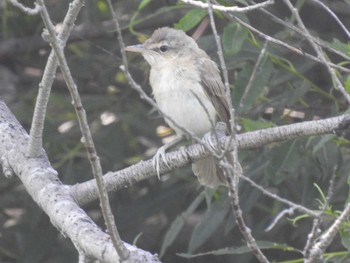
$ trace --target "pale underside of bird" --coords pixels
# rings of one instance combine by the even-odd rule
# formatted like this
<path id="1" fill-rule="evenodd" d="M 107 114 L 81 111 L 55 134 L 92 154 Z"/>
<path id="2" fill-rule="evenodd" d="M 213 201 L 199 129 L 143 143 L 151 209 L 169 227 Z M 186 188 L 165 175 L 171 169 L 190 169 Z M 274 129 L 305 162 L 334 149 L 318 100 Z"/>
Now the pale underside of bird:
<path id="1" fill-rule="evenodd" d="M 170 117 L 164 119 L 167 123 L 176 133 L 177 137 L 183 137 L 186 133 L 184 129 L 192 133 L 201 138 L 210 131 L 214 131 L 215 125 L 218 121 L 223 122 L 229 127 L 229 106 L 225 91 L 225 87 L 221 79 L 220 73 L 216 64 L 197 44 L 194 39 L 188 36 L 182 31 L 165 27 L 156 30 L 144 44 L 125 47 L 127 51 L 136 52 L 140 52 L 151 67 L 150 76 L 150 82 L 155 100 L 161 112 Z M 210 156 L 193 163 L 192 168 L 200 183 L 209 187 L 214 188 L 220 185 L 224 185 L 226 181 L 220 168 L 214 158 Z M 159 170 L 159 158 L 162 158 L 166 163 L 164 152 L 168 147 L 165 145 L 159 149 L 155 157 L 155 164 Z"/>

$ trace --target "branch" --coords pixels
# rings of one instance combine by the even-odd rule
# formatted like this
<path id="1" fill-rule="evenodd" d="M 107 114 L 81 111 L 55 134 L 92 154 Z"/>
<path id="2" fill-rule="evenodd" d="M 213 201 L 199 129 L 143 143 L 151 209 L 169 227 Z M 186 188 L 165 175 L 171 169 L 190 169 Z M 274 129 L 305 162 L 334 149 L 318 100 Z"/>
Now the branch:
<path id="1" fill-rule="evenodd" d="M 241 175 L 241 179 L 248 182 L 251 186 L 257 189 L 263 193 L 263 194 L 272 198 L 276 200 L 281 203 L 285 204 L 291 208 L 280 213 L 279 218 L 283 216 L 284 214 L 293 212 L 296 210 L 300 211 L 299 212 L 307 214 L 312 217 L 316 217 L 320 215 L 320 213 L 316 212 L 305 207 L 305 206 L 294 203 L 275 194 L 267 190 L 263 187 L 256 183 L 251 179 L 250 178 L 243 175 Z M 266 231 L 268 231 L 273 228 L 271 227 L 275 224 L 273 222 L 267 229 Z M 278 220 L 277 218 L 274 222 L 275 222 L 279 221 Z"/>
<path id="2" fill-rule="evenodd" d="M 233 145 L 232 150 L 233 148 L 232 154 L 228 153 L 229 156 L 224 155 L 224 158 L 220 162 L 220 167 L 224 172 L 228 185 L 229 193 L 233 214 L 236 222 L 242 235 L 244 238 L 247 245 L 255 256 L 260 262 L 267 263 L 269 262 L 258 246 L 255 239 L 251 233 L 251 231 L 245 223 L 239 201 L 239 195 L 238 191 L 239 185 L 239 179 L 243 172 L 238 160 L 238 153 L 235 122 L 234 109 L 232 104 L 231 95 L 228 77 L 228 74 L 225 62 L 220 38 L 217 32 L 213 11 L 213 8 L 209 0 L 207 0 L 208 12 L 212 29 L 215 39 L 221 66 L 222 74 L 224 79 L 226 100 L 228 100 L 230 116 L 230 128 L 231 132 L 230 136 L 231 140 L 226 145 L 224 153 L 228 150 L 230 145 Z"/>
<path id="3" fill-rule="evenodd" d="M 304 263 L 314 263 L 321 262 L 321 259 L 322 255 L 329 245 L 330 245 L 337 234 L 342 224 L 349 218 L 350 214 L 350 203 L 348 202 L 345 208 L 340 215 L 335 221 L 328 229 L 320 238 L 318 242 L 313 246 L 310 252 L 310 257 L 304 261 L 306 262 Z"/>
<path id="4" fill-rule="evenodd" d="M 103 216 L 114 246 L 122 260 L 129 258 L 129 253 L 122 241 L 119 235 L 111 209 L 109 202 L 108 194 L 105 189 L 105 183 L 102 176 L 102 170 L 98 155 L 97 155 L 88 123 L 86 114 L 81 102 L 80 96 L 75 83 L 71 74 L 65 57 L 63 52 L 63 48 L 59 40 L 56 35 L 55 30 L 43 0 L 38 0 L 38 4 L 42 7 L 40 13 L 46 28 L 48 32 L 47 36 L 49 39 L 60 65 L 61 70 L 71 95 L 83 137 L 84 142 L 92 169 L 92 171 L 98 187 L 99 198 Z"/>
<path id="5" fill-rule="evenodd" d="M 285 27 L 294 31 L 300 35 L 305 37 L 305 33 L 297 27 L 292 24 L 281 19 L 272 13 L 265 9 L 258 9 L 274 21 L 279 24 Z M 312 36 L 312 40 L 323 48 L 338 55 L 339 56 L 345 59 L 350 60 L 350 56 L 335 49 L 330 46 L 329 47 L 329 43 L 327 43 L 318 38 L 316 38 Z M 255 4 L 255 1 L 251 0 L 248 1 L 254 4 Z"/>
<path id="6" fill-rule="evenodd" d="M 350 105 L 350 95 L 345 89 L 337 75 L 335 71 L 331 66 L 331 62 L 329 62 L 324 53 L 322 49 L 322 48 L 315 44 L 313 40 L 311 35 L 305 26 L 298 12 L 298 11 L 292 4 L 289 0 L 283 0 L 290 10 L 295 18 L 299 27 L 305 34 L 305 36 L 307 40 L 311 46 L 315 51 L 317 55 L 317 56 L 326 67 L 330 74 L 332 79 L 335 86 L 341 93 Z"/>
<path id="7" fill-rule="evenodd" d="M 268 40 L 265 40 L 265 42 L 263 47 L 261 50 L 257 60 L 255 64 L 251 75 L 250 76 L 249 80 L 244 90 L 244 92 L 240 100 L 239 105 L 239 111 L 243 111 L 244 104 L 246 101 L 251 90 L 253 86 L 254 81 L 259 73 L 263 72 L 261 68 L 264 60 L 268 44 Z"/>
<path id="8" fill-rule="evenodd" d="M 230 117 L 230 125 L 229 129 L 231 132 L 231 137 L 234 142 L 236 139 L 236 129 L 234 111 L 232 100 L 231 91 L 229 82 L 228 73 L 224 57 L 224 54 L 222 46 L 220 37 L 218 34 L 214 18 L 213 10 L 213 6 L 210 2 L 210 0 L 207 0 L 208 12 L 211 26 L 215 40 L 217 48 L 217 52 L 219 57 L 220 62 L 221 72 L 223 77 L 225 89 L 225 94 L 228 105 Z M 224 154 L 227 150 L 228 149 L 224 149 Z M 237 154 L 239 153 L 234 153 Z"/>
<path id="9" fill-rule="evenodd" d="M 310 254 L 315 245 L 318 240 L 319 242 L 319 237 L 321 233 L 320 228 L 320 226 L 323 222 L 323 217 L 325 214 L 325 212 L 330 201 L 333 195 L 334 187 L 334 182 L 336 177 L 336 173 L 337 167 L 336 165 L 333 170 L 333 174 L 330 181 L 327 194 L 326 201 L 323 205 L 321 212 L 313 221 L 312 228 L 310 232 L 306 241 L 305 248 L 304 246 L 303 253 L 305 258 L 310 258 Z"/>
<path id="10" fill-rule="evenodd" d="M 264 263 L 268 263 L 270 262 L 262 252 L 252 234 L 251 230 L 246 224 L 243 217 L 243 213 L 240 206 L 239 201 L 238 185 L 238 181 L 241 175 L 241 171 L 237 172 L 238 169 L 232 169 L 232 165 L 228 164 L 229 165 L 222 164 L 221 167 L 225 172 L 227 180 L 229 184 L 228 190 L 229 188 L 229 193 L 232 209 L 233 214 L 237 225 L 248 246 L 259 262 Z"/>
<path id="11" fill-rule="evenodd" d="M 342 23 L 338 17 L 329 7 L 319 0 L 311 0 L 315 3 L 321 6 L 338 24 L 344 32 L 349 40 L 350 40 L 350 33 L 346 26 Z"/>
<path id="12" fill-rule="evenodd" d="M 331 133 L 332 134 L 340 130 L 349 126 L 350 118 L 350 114 L 340 116 L 316 121 L 310 121 L 271 128 L 236 135 L 237 143 L 239 149 L 249 149 L 261 147 L 267 144 L 291 140 L 308 136 L 322 135 Z M 156 171 L 152 164 L 152 160 L 143 161 L 119 171 L 114 172 L 110 172 L 104 175 L 107 191 L 117 191 L 125 187 L 129 187 L 138 182 L 149 178 L 156 175 Z M 164 174 L 192 162 L 206 157 L 210 154 L 202 145 L 196 144 L 190 146 L 185 149 L 180 149 L 166 154 L 166 158 L 168 162 L 169 166 L 161 163 L 160 168 L 160 173 Z M 98 197 L 95 180 L 91 180 L 86 182 L 72 186 L 72 193 L 79 204 L 87 204 Z M 222 142 L 223 145 L 230 141 L 230 137 L 225 137 Z"/>
<path id="13" fill-rule="evenodd" d="M 48 58 L 41 82 L 40 83 L 34 111 L 33 118 L 30 130 L 30 138 L 28 148 L 28 156 L 35 157 L 40 154 L 42 146 L 42 139 L 43 135 L 44 125 L 48 102 L 58 63 L 54 50 L 52 50 Z M 84 4 L 84 0 L 74 0 L 69 6 L 69 8 L 62 25 L 62 30 L 58 36 L 60 40 L 62 46 L 66 46 L 65 45 L 74 26 L 74 22 Z"/>
<path id="14" fill-rule="evenodd" d="M 34 3 L 35 8 L 31 8 L 27 7 L 20 3 L 16 0 L 8 0 L 11 4 L 19 9 L 23 12 L 29 15 L 37 15 L 40 11 L 40 6 L 36 3 Z"/>
<path id="15" fill-rule="evenodd" d="M 43 149 L 38 157 L 34 158 L 30 158 L 26 156 L 26 152 L 29 136 L 15 118 L 2 100 L 0 100 L 0 156 L 2 160 L 6 160 L 7 163 L 22 182 L 25 189 L 28 193 L 39 206 L 49 217 L 54 226 L 65 236 L 70 238 L 75 245 L 80 247 L 87 255 L 106 263 L 115 263 L 120 259 L 113 246 L 110 237 L 97 226 L 77 204 L 73 196 L 71 195 L 70 188 L 62 183 L 57 176 L 57 172 L 52 168 Z M 129 262 L 159 262 L 156 256 L 128 244 L 125 244 L 131 253 L 131 258 Z"/>
<path id="16" fill-rule="evenodd" d="M 235 6 L 229 7 L 218 5 L 212 5 L 212 7 L 215 11 L 216 10 L 224 12 L 236 12 L 243 13 L 251 11 L 257 9 L 265 7 L 274 3 L 274 0 L 267 0 L 267 1 L 257 4 L 245 7 L 241 7 Z M 208 7 L 208 4 L 200 1 L 192 0 L 181 0 L 183 3 L 188 4 L 205 9 L 209 8 Z"/>
<path id="17" fill-rule="evenodd" d="M 248 23 L 244 22 L 243 20 L 236 16 L 234 16 L 234 19 L 239 23 L 250 30 L 254 32 L 259 36 L 264 39 L 276 45 L 286 48 L 295 54 L 303 56 L 313 61 L 317 62 L 324 65 L 324 61 L 318 57 L 316 57 L 306 52 L 300 48 L 295 47 L 276 38 L 270 36 L 260 31 L 252 26 Z M 327 62 L 328 66 L 332 68 L 337 69 L 343 72 L 350 73 L 350 69 L 346 68 L 330 62 Z"/>

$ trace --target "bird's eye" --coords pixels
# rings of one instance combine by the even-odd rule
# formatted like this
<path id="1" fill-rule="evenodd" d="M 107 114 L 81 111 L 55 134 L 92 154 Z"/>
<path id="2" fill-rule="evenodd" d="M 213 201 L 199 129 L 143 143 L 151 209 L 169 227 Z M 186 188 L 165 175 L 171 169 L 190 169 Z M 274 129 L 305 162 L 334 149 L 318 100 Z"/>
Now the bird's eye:
<path id="1" fill-rule="evenodd" d="M 165 52 L 168 51 L 169 47 L 170 46 L 165 45 L 161 45 L 159 48 L 159 49 L 161 52 Z"/>

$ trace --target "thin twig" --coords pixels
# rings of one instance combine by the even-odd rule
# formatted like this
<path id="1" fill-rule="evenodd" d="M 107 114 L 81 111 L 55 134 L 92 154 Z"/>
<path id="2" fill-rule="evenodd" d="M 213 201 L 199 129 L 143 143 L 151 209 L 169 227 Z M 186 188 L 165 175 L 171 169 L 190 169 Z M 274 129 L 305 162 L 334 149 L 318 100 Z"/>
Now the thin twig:
<path id="1" fill-rule="evenodd" d="M 316 44 L 312 41 L 312 37 L 311 35 L 305 26 L 298 12 L 298 11 L 292 4 L 289 0 L 283 0 L 290 10 L 295 18 L 301 30 L 304 31 L 307 40 L 315 51 L 318 57 L 321 61 L 323 65 L 325 65 L 327 69 L 330 74 L 332 79 L 335 86 L 341 93 L 350 105 L 350 95 L 345 89 L 342 83 L 338 77 L 334 69 L 330 66 L 331 62 L 327 59 L 322 49 Z"/>
<path id="2" fill-rule="evenodd" d="M 326 199 L 329 204 L 333 196 L 334 192 L 334 186 L 335 180 L 337 176 L 337 172 L 336 172 L 338 168 L 338 165 L 336 165 L 333 167 L 333 171 L 332 176 L 329 183 L 328 192 L 326 198 Z"/>
<path id="3" fill-rule="evenodd" d="M 231 109 L 233 109 L 233 107 L 231 97 L 231 92 L 229 83 L 228 72 L 225 61 L 220 37 L 217 31 L 215 22 L 214 17 L 212 5 L 209 0 L 207 0 L 207 5 L 210 22 L 213 33 L 216 43 L 218 56 L 219 56 L 221 70 L 223 77 L 225 89 L 226 97 L 229 107 L 231 123 L 231 127 L 230 128 L 233 133 L 235 129 L 233 121 L 233 117 L 231 113 Z"/>
<path id="4" fill-rule="evenodd" d="M 192 94 L 196 99 L 205 112 L 210 123 L 211 129 L 213 132 L 213 134 L 210 134 L 209 132 L 210 139 L 212 136 L 210 135 L 213 135 L 215 142 L 215 146 L 219 146 L 219 140 L 218 135 L 215 129 L 215 121 L 211 117 L 207 108 L 204 104 L 202 100 L 198 97 L 198 95 L 191 90 L 190 90 Z M 221 152 L 221 147 L 209 147 L 213 149 L 212 150 L 211 152 L 214 158 L 219 159 L 221 159 L 223 154 L 222 150 Z M 202 140 L 203 142 L 203 139 Z"/>
<path id="5" fill-rule="evenodd" d="M 303 251 L 304 258 L 306 259 L 310 257 L 311 250 L 315 244 L 315 243 L 321 232 L 319 227 L 322 222 L 322 221 L 321 217 L 316 217 L 313 221 L 311 230 L 307 237 L 307 240 L 304 248 Z"/>
<path id="6" fill-rule="evenodd" d="M 235 220 L 248 246 L 257 259 L 261 262 L 267 263 L 269 262 L 258 246 L 254 237 L 252 236 L 251 231 L 247 226 L 243 218 L 243 214 L 239 202 L 239 196 L 238 192 L 239 178 L 242 171 L 240 164 L 238 162 L 238 150 L 236 138 L 234 109 L 232 104 L 230 88 L 228 79 L 228 75 L 223 52 L 219 35 L 218 35 L 214 18 L 212 5 L 209 0 L 207 1 L 208 12 L 213 33 L 215 38 L 223 76 L 224 80 L 226 100 L 227 100 L 229 107 L 231 131 L 230 138 L 230 142 L 225 146 L 224 152 L 228 151 L 229 145 L 233 145 L 233 150 L 232 154 L 233 160 L 233 165 L 226 155 L 220 163 L 220 165 L 223 170 L 227 180 L 231 204 Z"/>
<path id="7" fill-rule="evenodd" d="M 220 37 L 217 32 L 212 6 L 212 5 L 209 0 L 207 0 L 208 12 L 211 26 L 216 43 L 218 56 L 219 56 L 221 71 L 224 81 L 226 100 L 228 101 L 229 109 L 233 108 L 232 107 L 232 104 L 230 92 L 230 88 L 228 78 L 228 73 L 224 58 Z M 226 151 L 226 149 L 223 150 L 225 151 L 221 151 L 220 146 L 217 150 L 219 151 L 220 158 L 222 158 Z M 230 121 L 230 125 L 230 130 L 233 130 L 234 124 Z M 229 120 L 232 120 L 232 116 L 231 115 Z M 215 139 L 217 139 L 218 138 L 216 134 Z M 218 142 L 217 145 L 219 145 Z"/>
<path id="8" fill-rule="evenodd" d="M 242 179 L 250 184 L 255 188 L 259 190 L 265 195 L 270 197 L 275 200 L 284 204 L 299 211 L 299 212 L 307 214 L 312 217 L 318 217 L 320 213 L 309 209 L 304 206 L 294 203 L 275 194 L 267 190 L 263 187 L 256 183 L 248 177 L 241 175 L 241 179 Z"/>
<path id="9" fill-rule="evenodd" d="M 242 25 L 250 30 L 254 32 L 262 38 L 270 42 L 288 49 L 289 50 L 294 53 L 305 57 L 313 61 L 323 64 L 325 64 L 323 60 L 308 53 L 299 48 L 297 48 L 284 42 L 280 40 L 270 36 L 260 31 L 236 16 L 234 16 L 234 19 Z M 346 68 L 343 67 L 330 62 L 327 62 L 328 66 L 333 67 L 331 68 L 337 69 L 343 72 L 350 73 L 350 69 Z"/>
<path id="10" fill-rule="evenodd" d="M 226 178 L 229 184 L 228 188 L 229 190 L 229 194 L 232 208 L 236 223 L 248 246 L 259 262 L 269 263 L 269 261 L 262 252 L 259 247 L 255 239 L 252 235 L 251 230 L 245 223 L 243 216 L 243 213 L 240 207 L 239 201 L 238 186 L 238 178 L 241 176 L 237 172 L 237 170 L 232 169 L 232 165 L 230 165 L 227 161 L 221 163 L 221 167 L 225 172 Z"/>
<path id="11" fill-rule="evenodd" d="M 330 202 L 333 195 L 334 185 L 335 179 L 337 174 L 336 172 L 337 168 L 337 164 L 333 169 L 333 173 L 329 183 L 328 192 L 326 198 L 326 202 L 323 206 L 321 211 L 317 217 L 313 220 L 313 225 L 311 230 L 309 234 L 308 233 L 308 238 L 305 246 L 303 252 L 305 258 L 309 258 L 310 256 L 311 251 L 314 246 L 316 241 L 320 234 L 320 230 L 319 228 L 322 222 L 323 222 L 322 217 L 324 214 L 326 209 Z"/>
<path id="12" fill-rule="evenodd" d="M 310 253 L 310 257 L 303 262 L 307 263 L 314 263 L 321 262 L 321 257 L 324 252 L 334 239 L 338 232 L 341 226 L 345 221 L 349 219 L 350 213 L 350 203 L 348 202 L 345 208 L 340 215 L 335 221 L 328 229 L 328 230 L 323 233 L 319 239 L 319 240 L 312 248 Z"/>
<path id="13" fill-rule="evenodd" d="M 38 4 L 42 7 L 40 13 L 48 33 L 50 41 L 59 62 L 62 73 L 63 74 L 72 98 L 79 122 L 83 137 L 84 142 L 95 179 L 99 190 L 100 204 L 106 225 L 114 246 L 122 260 L 128 259 L 130 253 L 125 246 L 118 233 L 113 214 L 112 214 L 109 202 L 108 193 L 107 193 L 104 180 L 102 176 L 102 170 L 98 155 L 97 155 L 85 112 L 83 108 L 79 94 L 75 83 L 71 74 L 59 40 L 56 35 L 55 30 L 43 0 L 38 0 Z"/>
<path id="14" fill-rule="evenodd" d="M 16 0 L 8 0 L 11 4 L 19 9 L 26 14 L 31 15 L 37 15 L 40 11 L 40 7 L 35 1 L 34 4 L 35 8 L 31 8 L 27 7 L 20 3 Z"/>
<path id="15" fill-rule="evenodd" d="M 220 5 L 214 5 L 211 7 L 215 10 L 221 11 L 224 12 L 232 12 L 243 13 L 251 11 L 257 9 L 265 7 L 274 3 L 274 0 L 267 0 L 267 1 L 257 4 L 250 6 L 244 7 L 240 7 L 236 6 L 228 7 Z M 209 5 L 200 1 L 192 0 L 181 0 L 183 3 L 192 5 L 197 7 L 204 8 L 208 8 Z"/>
<path id="16" fill-rule="evenodd" d="M 253 84 L 258 72 L 260 71 L 260 68 L 266 53 L 268 42 L 266 39 L 263 47 L 256 62 L 251 75 L 247 85 L 245 88 L 244 93 L 242 96 L 240 100 L 239 106 L 239 110 L 242 111 L 244 106 L 244 104 L 248 96 L 250 91 L 253 86 Z"/>
<path id="17" fill-rule="evenodd" d="M 209 0 L 207 0 L 209 19 L 210 17 L 210 22 L 213 33 L 218 51 L 219 60 L 220 60 L 221 71 L 223 76 L 225 89 L 225 94 L 226 100 L 228 104 L 230 120 L 229 121 L 231 134 L 230 132 L 230 139 L 228 143 L 224 147 L 223 152 L 223 156 L 228 150 L 231 144 L 237 145 L 236 140 L 236 130 L 234 110 L 231 97 L 231 93 L 228 76 L 228 73 L 224 57 L 224 53 L 222 47 L 220 37 L 217 31 L 215 22 L 214 17 L 212 5 Z M 237 157 L 239 152 L 233 152 L 233 168 L 235 172 L 238 168 L 241 169 Z M 233 150 L 238 150 L 237 148 Z"/>
<path id="18" fill-rule="evenodd" d="M 292 30 L 300 35 L 305 37 L 305 36 L 304 32 L 297 27 L 290 23 L 286 22 L 267 10 L 263 8 L 261 9 L 257 9 L 262 12 L 274 21 L 279 24 L 287 28 Z M 319 45 L 325 49 L 345 59 L 350 61 L 350 56 L 347 55 L 333 48 L 327 43 L 318 38 L 316 38 L 312 36 L 312 40 Z M 255 1 L 251 0 L 249 0 L 249 2 L 255 4 Z"/>
<path id="19" fill-rule="evenodd" d="M 328 14 L 329 12 L 329 14 L 338 24 L 345 33 L 347 36 L 348 40 L 350 40 L 350 33 L 346 26 L 342 23 L 336 14 L 327 6 L 322 2 L 318 0 L 312 0 L 313 2 L 318 4 L 319 5 L 324 9 L 325 9 Z"/>
<path id="20" fill-rule="evenodd" d="M 40 83 L 37 97 L 31 126 L 30 131 L 30 136 L 28 146 L 27 155 L 31 157 L 35 157 L 41 154 L 44 125 L 46 113 L 52 85 L 54 80 L 58 64 L 57 58 L 56 58 L 54 49 L 52 50 L 48 58 L 43 75 L 42 79 Z M 65 46 L 70 34 L 74 27 L 74 23 L 80 11 L 84 4 L 85 0 L 74 0 L 70 5 L 64 20 L 62 24 L 62 29 L 58 36 L 59 39 L 62 46 Z"/>
<path id="21" fill-rule="evenodd" d="M 274 219 L 270 224 L 265 230 L 267 232 L 273 229 L 278 222 L 287 214 L 291 216 L 292 215 L 293 215 L 296 209 L 295 207 L 290 207 L 290 208 L 282 210 L 282 211 L 277 214 Z"/>
<path id="22" fill-rule="evenodd" d="M 208 12 L 213 33 L 215 38 L 223 76 L 224 80 L 226 99 L 228 103 L 230 116 L 230 128 L 231 132 L 228 143 L 224 146 L 224 153 L 226 153 L 232 145 L 232 152 L 228 153 L 230 156 L 224 156 L 223 160 L 219 163 L 224 172 L 228 185 L 230 200 L 234 216 L 238 226 L 247 244 L 252 250 L 253 253 L 260 262 L 269 262 L 260 249 L 251 233 L 251 231 L 245 224 L 239 202 L 238 186 L 240 176 L 243 172 L 241 166 L 238 161 L 238 146 L 236 137 L 235 116 L 235 111 L 232 104 L 230 85 L 229 87 L 228 73 L 224 59 L 224 55 L 219 35 L 218 35 L 214 18 L 213 9 L 210 0 L 207 0 Z"/>
<path id="23" fill-rule="evenodd" d="M 255 239 L 251 233 L 251 230 L 247 226 L 243 218 L 243 214 L 239 202 L 239 196 L 238 191 L 239 179 L 242 172 L 242 168 L 238 162 L 238 151 L 235 128 L 235 119 L 233 106 L 232 104 L 230 88 L 228 78 L 228 74 L 225 62 L 222 48 L 220 38 L 217 32 L 212 7 L 210 0 L 207 0 L 208 12 L 213 33 L 215 38 L 223 76 L 224 79 L 226 100 L 228 101 L 230 116 L 231 133 L 229 137 L 230 139 L 229 143 L 225 145 L 224 153 L 226 153 L 230 145 L 233 145 L 232 153 L 233 163 L 224 155 L 224 159 L 220 162 L 220 166 L 223 170 L 227 180 L 231 204 L 235 220 L 248 246 L 252 251 L 252 252 L 259 261 L 265 263 L 269 262 L 258 246 Z"/>

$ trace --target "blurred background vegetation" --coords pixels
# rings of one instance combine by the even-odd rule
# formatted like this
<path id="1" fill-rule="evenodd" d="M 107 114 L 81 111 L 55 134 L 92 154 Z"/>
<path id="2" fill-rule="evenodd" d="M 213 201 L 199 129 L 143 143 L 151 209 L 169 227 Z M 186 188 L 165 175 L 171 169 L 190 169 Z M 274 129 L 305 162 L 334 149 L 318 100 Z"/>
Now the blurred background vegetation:
<path id="1" fill-rule="evenodd" d="M 239 103 L 265 41 L 236 21 L 244 21 L 257 29 L 314 55 L 306 40 L 292 30 L 278 23 L 266 12 L 254 11 L 246 14 L 230 14 L 214 13 L 223 44 L 233 97 L 241 132 L 309 120 L 326 118 L 344 113 L 348 107 L 340 93 L 334 88 L 325 66 L 269 42 L 266 55 L 258 68 L 257 74 L 243 107 L 239 107 Z M 257 262 L 246 249 L 232 215 L 226 189 L 211 191 L 199 185 L 189 168 L 174 171 L 159 180 L 155 177 L 111 195 L 113 211 L 123 240 L 162 256 L 163 262 Z M 82 10 L 65 52 L 88 115 L 97 149 L 105 172 L 118 170 L 151 157 L 169 132 L 163 126 L 164 122 L 128 85 L 119 67 L 121 63 L 120 53 L 107 4 L 102 0 L 90 0 Z M 326 195 L 331 176 L 335 173 L 334 193 L 329 214 L 342 209 L 349 194 L 347 181 L 350 169 L 348 138 L 327 135 L 299 139 L 284 143 L 273 144 L 257 149 L 240 151 L 240 158 L 246 175 L 261 185 L 285 198 L 313 209 L 319 209 L 322 191 Z M 29 131 L 38 87 L 51 48 L 41 38 L 43 24 L 39 16 L 26 16 L 6 1 L 0 1 L 0 94 L 24 127 Z M 0 262 L 77 262 L 77 254 L 73 245 L 52 226 L 48 218 L 27 195 L 19 180 L 0 178 Z M 113 2 L 122 25 L 126 45 L 143 42 L 157 27 L 168 26 L 184 29 L 190 35 L 202 28 L 198 42 L 214 60 L 218 61 L 215 42 L 211 32 L 206 11 L 182 4 L 174 0 L 122 0 Z M 70 97 L 59 69 L 52 91 L 45 127 L 44 147 L 52 164 L 65 184 L 73 184 L 93 179 L 86 156 Z M 280 261 L 302 258 L 298 250 L 303 248 L 312 222 L 308 217 L 291 222 L 296 215 L 283 219 L 269 232 L 264 231 L 285 206 L 266 197 L 242 181 L 240 189 L 240 197 L 245 219 L 270 260 Z M 323 9 L 309 1 L 294 1 L 312 34 L 339 51 L 350 56 L 350 46 L 343 31 Z M 150 95 L 148 80 L 149 68 L 140 56 L 130 54 L 129 59 L 132 74 Z M 350 243 L 348 228 L 344 225 L 342 232 L 329 249 L 330 253 L 341 250 L 342 254 L 331 262 L 345 262 Z M 350 25 L 350 1 L 333 0 L 325 2 L 346 26 Z M 47 5 L 54 23 L 60 26 L 70 1 L 47 0 Z M 294 21 L 281 0 L 265 10 L 289 23 Z M 83 208 L 104 229 L 103 219 L 97 201 Z M 334 63 L 349 67 L 349 61 L 340 56 L 329 53 Z M 345 72 L 338 72 L 349 89 L 350 81 Z M 221 4 L 229 5 L 254 1 L 222 1 Z M 195 254 L 216 251 L 200 257 L 189 258 Z M 25 0 L 24 4 L 32 7 L 33 1 Z M 274 248 L 270 242 L 282 244 Z M 236 249 L 219 250 L 228 247 Z"/>

